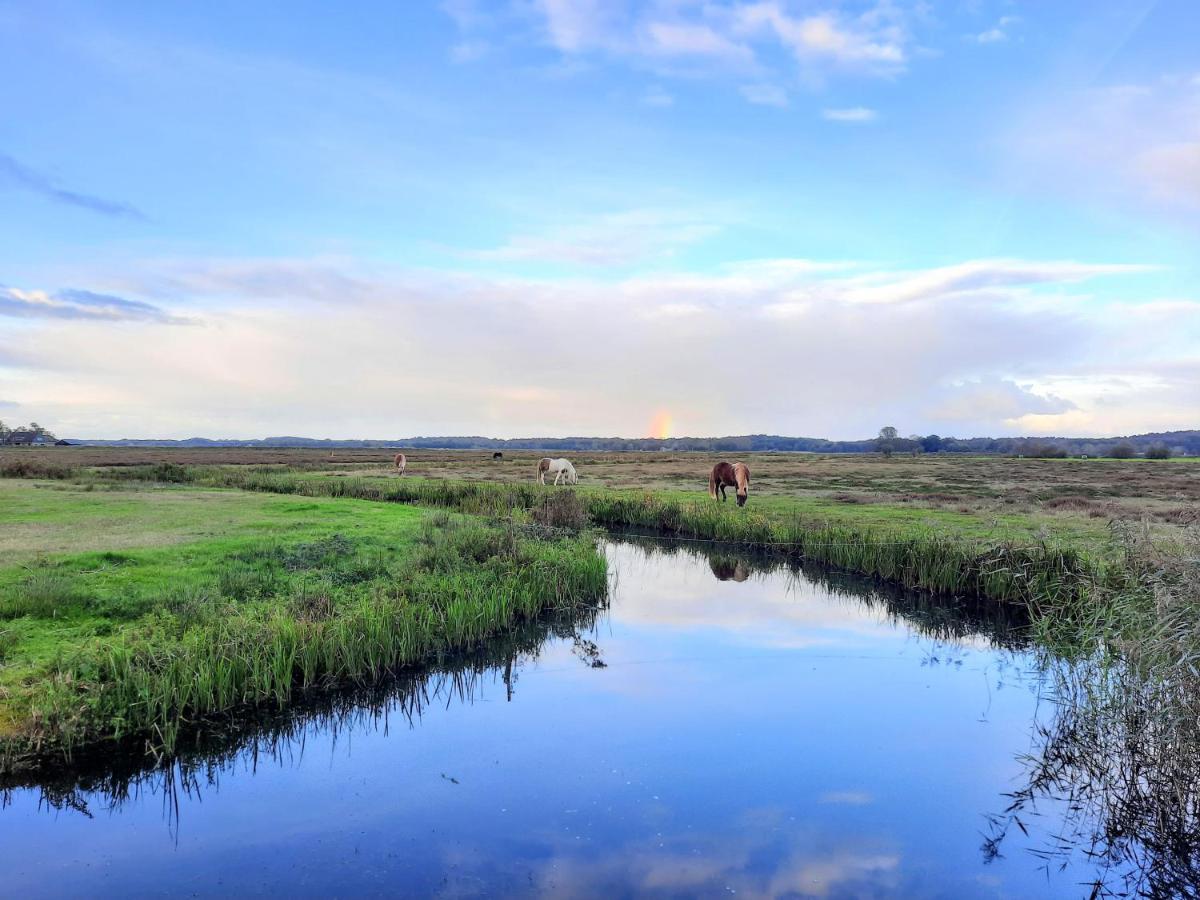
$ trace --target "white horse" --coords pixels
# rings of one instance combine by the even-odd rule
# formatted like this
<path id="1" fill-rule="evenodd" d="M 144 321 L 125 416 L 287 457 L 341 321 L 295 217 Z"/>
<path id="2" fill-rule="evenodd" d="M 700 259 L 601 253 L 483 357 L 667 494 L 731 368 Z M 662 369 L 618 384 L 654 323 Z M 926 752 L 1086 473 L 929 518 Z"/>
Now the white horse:
<path id="1" fill-rule="evenodd" d="M 576 470 L 570 461 L 564 458 L 543 458 L 538 462 L 537 475 L 538 483 L 545 485 L 545 478 L 548 473 L 555 473 L 554 484 L 558 485 L 563 478 L 563 484 L 578 484 L 578 478 Z"/>

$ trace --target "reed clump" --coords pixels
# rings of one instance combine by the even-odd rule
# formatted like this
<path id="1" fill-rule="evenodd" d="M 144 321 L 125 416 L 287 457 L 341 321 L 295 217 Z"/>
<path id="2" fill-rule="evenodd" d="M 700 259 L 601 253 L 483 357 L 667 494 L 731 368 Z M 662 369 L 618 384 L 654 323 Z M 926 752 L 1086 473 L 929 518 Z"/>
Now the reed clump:
<path id="1" fill-rule="evenodd" d="M 1033 633 L 1047 650 L 1044 665 L 1055 702 L 1053 719 L 1038 729 L 1032 751 L 1024 758 L 1025 774 L 1008 807 L 993 818 L 984 854 L 995 855 L 1010 835 L 1049 801 L 1067 811 L 1051 845 L 1039 851 L 1052 863 L 1076 856 L 1107 861 L 1091 896 L 1200 897 L 1200 662 L 1200 530 L 1193 529 L 1184 544 L 1167 552 L 1157 546 L 1145 526 L 1118 526 L 1113 537 L 1126 554 L 1127 583 L 1096 592 L 1088 605 L 1065 601 L 1042 608 Z"/>
<path id="2" fill-rule="evenodd" d="M 580 610 L 601 603 L 607 592 L 607 565 L 591 539 L 534 539 L 518 531 L 456 517 L 428 525 L 419 540 L 397 550 L 376 546 L 360 547 L 341 534 L 300 545 L 269 544 L 231 556 L 216 583 L 190 587 L 167 597 L 129 627 L 74 648 L 56 660 L 25 699 L 26 729 L 7 749 L 8 763 L 31 756 L 70 753 L 81 745 L 139 735 L 158 752 L 172 752 L 181 732 L 240 707 L 286 704 L 299 692 L 347 683 L 366 683 L 395 668 L 421 666 L 477 647 L 496 634 L 552 611 Z"/>

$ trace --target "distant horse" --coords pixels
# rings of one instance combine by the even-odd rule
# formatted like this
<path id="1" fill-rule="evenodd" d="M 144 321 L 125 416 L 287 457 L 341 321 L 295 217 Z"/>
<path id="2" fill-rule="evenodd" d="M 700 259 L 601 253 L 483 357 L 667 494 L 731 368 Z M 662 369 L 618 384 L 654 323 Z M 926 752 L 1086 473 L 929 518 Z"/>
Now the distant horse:
<path id="1" fill-rule="evenodd" d="M 543 458 L 538 462 L 537 473 L 537 482 L 544 485 L 546 474 L 555 473 L 554 485 L 558 485 L 561 477 L 564 484 L 578 484 L 578 477 L 575 468 L 571 462 L 564 458 Z"/>
<path id="2" fill-rule="evenodd" d="M 712 499 L 717 499 L 719 490 L 721 501 L 726 500 L 725 487 L 730 486 L 736 486 L 736 502 L 739 507 L 744 506 L 748 498 L 748 493 L 750 473 L 748 468 L 745 464 L 740 462 L 733 464 L 722 461 L 715 465 L 710 476 L 709 492 Z"/>
<path id="3" fill-rule="evenodd" d="M 402 453 L 398 453 L 395 455 L 394 462 L 395 467 L 398 471 L 402 476 L 406 467 L 406 456 Z"/>
<path id="4" fill-rule="evenodd" d="M 495 460 L 501 460 L 503 457 L 503 453 L 499 451 L 493 452 L 492 459 Z"/>

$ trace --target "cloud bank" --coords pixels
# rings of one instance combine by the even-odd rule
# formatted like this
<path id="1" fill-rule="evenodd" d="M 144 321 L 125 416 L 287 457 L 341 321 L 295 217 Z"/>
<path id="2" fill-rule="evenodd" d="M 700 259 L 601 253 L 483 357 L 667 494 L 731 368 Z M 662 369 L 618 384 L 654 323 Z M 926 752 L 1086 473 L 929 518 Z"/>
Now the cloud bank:
<path id="1" fill-rule="evenodd" d="M 780 259 L 747 261 L 704 273 L 662 272 L 615 281 L 398 270 L 330 261 L 251 259 L 144 264 L 137 272 L 105 276 L 104 283 L 137 300 L 76 291 L 52 295 L 6 289 L 7 302 L 38 311 L 9 342 L 7 394 L 65 433 L 94 437 L 300 434 L 385 437 L 437 433 L 642 436 L 665 409 L 681 435 L 767 432 L 847 438 L 869 436 L 883 424 L 940 434 L 1117 433 L 1193 426 L 1200 421 L 1200 303 L 1183 300 L 1125 302 L 1099 298 L 1087 289 L 1136 280 L 1142 268 L 1130 264 L 1000 259 L 913 270 L 877 269 L 860 263 Z M 208 306 L 194 328 L 178 328 L 154 301 L 160 295 Z"/>

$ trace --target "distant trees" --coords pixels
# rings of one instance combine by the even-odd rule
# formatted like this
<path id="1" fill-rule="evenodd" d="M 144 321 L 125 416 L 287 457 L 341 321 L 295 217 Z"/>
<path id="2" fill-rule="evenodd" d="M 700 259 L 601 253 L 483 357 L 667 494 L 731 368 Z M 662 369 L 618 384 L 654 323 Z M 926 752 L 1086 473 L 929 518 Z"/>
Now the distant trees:
<path id="1" fill-rule="evenodd" d="M 1136 450 L 1130 443 L 1119 443 L 1109 448 L 1107 455 L 1111 458 L 1116 459 L 1130 459 L 1136 457 Z"/>
<path id="2" fill-rule="evenodd" d="M 930 434 L 920 439 L 923 451 L 927 453 L 936 453 L 941 451 L 942 447 L 942 439 L 936 434 Z"/>
<path id="3" fill-rule="evenodd" d="M 1171 452 L 1168 447 L 1162 445 L 1158 445 L 1148 449 L 1145 454 L 1147 459 L 1158 460 L 1165 460 L 1170 458 Z"/>
<path id="4" fill-rule="evenodd" d="M 1059 446 L 1051 444 L 1038 444 L 1028 444 L 1020 448 L 1019 455 L 1036 458 L 1062 459 L 1067 458 L 1068 454 L 1066 450 Z"/>
<path id="5" fill-rule="evenodd" d="M 881 453 L 886 457 L 890 457 L 896 449 L 896 443 L 898 439 L 898 430 L 892 426 L 886 426 L 880 429 L 875 443 L 877 451 Z"/>

